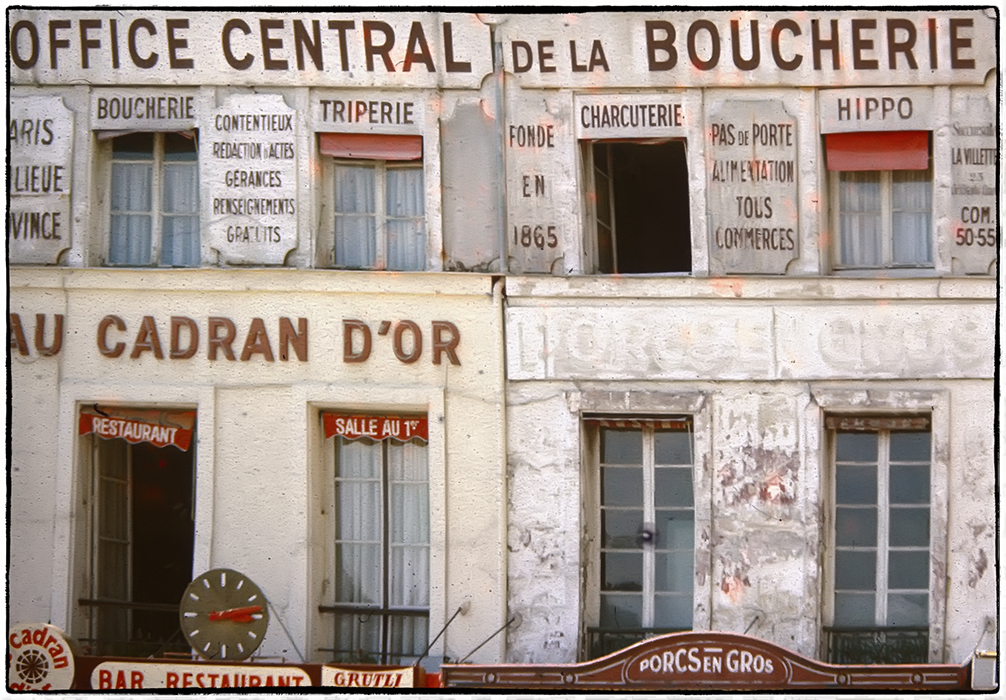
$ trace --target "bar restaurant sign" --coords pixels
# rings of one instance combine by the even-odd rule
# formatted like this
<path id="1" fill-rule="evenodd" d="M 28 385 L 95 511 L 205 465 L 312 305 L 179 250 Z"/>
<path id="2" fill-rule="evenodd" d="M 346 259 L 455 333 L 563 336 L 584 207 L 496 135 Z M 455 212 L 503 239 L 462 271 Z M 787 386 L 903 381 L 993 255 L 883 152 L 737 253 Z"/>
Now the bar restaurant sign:
<path id="1" fill-rule="evenodd" d="M 937 691 L 948 692 L 967 688 L 968 666 L 929 664 L 885 666 L 843 666 L 827 664 L 805 658 L 785 648 L 745 635 L 717 632 L 687 632 L 665 635 L 646 640 L 604 657 L 579 664 L 445 665 L 441 668 L 442 687 L 449 688 L 541 689 L 579 691 L 593 690 L 708 691 L 712 690 L 795 691 L 818 689 Z"/>

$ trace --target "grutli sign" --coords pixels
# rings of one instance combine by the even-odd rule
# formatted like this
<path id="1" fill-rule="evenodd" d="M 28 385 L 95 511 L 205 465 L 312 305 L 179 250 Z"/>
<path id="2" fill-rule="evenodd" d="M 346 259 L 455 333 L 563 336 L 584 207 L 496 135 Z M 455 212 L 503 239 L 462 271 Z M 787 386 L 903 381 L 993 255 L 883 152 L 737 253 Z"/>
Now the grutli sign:
<path id="1" fill-rule="evenodd" d="M 807 659 L 786 649 L 755 638 L 733 633 L 705 632 L 686 632 L 660 636 L 640 642 L 610 655 L 580 664 L 444 665 L 440 671 L 444 688 L 556 689 L 583 690 L 726 690 L 893 689 L 919 691 L 950 691 L 967 689 L 968 666 L 929 664 L 887 666 L 838 666 Z"/>

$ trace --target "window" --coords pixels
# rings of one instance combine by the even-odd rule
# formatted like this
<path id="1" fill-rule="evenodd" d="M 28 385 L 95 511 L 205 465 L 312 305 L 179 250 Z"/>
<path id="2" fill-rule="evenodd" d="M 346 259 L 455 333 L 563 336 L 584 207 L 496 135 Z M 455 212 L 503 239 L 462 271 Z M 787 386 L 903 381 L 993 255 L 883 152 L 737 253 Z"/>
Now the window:
<path id="1" fill-rule="evenodd" d="M 679 420 L 594 421 L 598 443 L 600 495 L 599 627 L 589 629 L 591 657 L 600 656 L 656 633 L 691 629 L 693 624 L 694 542 L 695 518 L 693 487 L 693 445 L 691 421 Z"/>
<path id="2" fill-rule="evenodd" d="M 427 266 L 424 176 L 422 160 L 422 139 L 418 136 L 383 136 L 364 134 L 321 134 L 321 150 L 324 155 L 333 156 L 334 266 L 356 269 L 422 270 Z"/>
<path id="3" fill-rule="evenodd" d="M 191 133 L 160 132 L 156 133 L 130 133 L 113 138 L 110 183 L 110 236 L 108 262 L 113 265 L 147 266 L 152 265 L 190 267 L 200 264 L 199 186 L 196 138 Z"/>
<path id="4" fill-rule="evenodd" d="M 91 465 L 88 495 L 88 586 L 77 602 L 84 610 L 85 629 L 74 634 L 96 655 L 148 656 L 163 651 L 188 651 L 188 646 L 179 635 L 178 604 L 192 576 L 194 465 L 192 440 L 195 412 L 139 411 L 105 408 L 81 412 L 80 429 Z"/>
<path id="5" fill-rule="evenodd" d="M 667 141 L 656 143 L 620 141 L 616 142 L 588 142 L 583 146 L 588 177 L 588 216 L 593 237 L 585 246 L 594 256 L 594 268 L 598 273 L 613 274 L 691 272 L 691 246 L 688 179 L 685 145 L 684 141 Z"/>
<path id="6" fill-rule="evenodd" d="M 382 427 L 368 435 L 379 435 L 387 429 L 386 438 L 376 440 L 364 433 L 326 426 L 326 435 L 337 433 L 331 442 L 334 449 L 334 474 L 330 498 L 333 513 L 331 586 L 335 605 L 321 605 L 322 612 L 334 613 L 333 648 L 327 649 L 335 662 L 402 664 L 414 660 L 426 650 L 428 642 L 430 594 L 430 539 L 428 466 L 425 433 L 426 417 L 355 417 Z M 354 418 L 324 414 L 328 426 L 352 424 Z M 418 436 L 415 431 L 395 432 L 394 422 L 425 426 Z"/>
<path id="7" fill-rule="evenodd" d="M 930 571 L 930 435 L 927 418 L 829 418 L 833 455 L 833 624 L 827 631 L 829 640 L 829 661 L 836 663 L 925 663 L 928 658 L 928 638 Z"/>
<path id="8" fill-rule="evenodd" d="M 929 132 L 867 132 L 867 133 L 826 134 L 827 161 L 831 177 L 831 199 L 835 203 L 833 227 L 838 233 L 836 267 L 849 269 L 888 268 L 932 268 L 932 172 Z"/>

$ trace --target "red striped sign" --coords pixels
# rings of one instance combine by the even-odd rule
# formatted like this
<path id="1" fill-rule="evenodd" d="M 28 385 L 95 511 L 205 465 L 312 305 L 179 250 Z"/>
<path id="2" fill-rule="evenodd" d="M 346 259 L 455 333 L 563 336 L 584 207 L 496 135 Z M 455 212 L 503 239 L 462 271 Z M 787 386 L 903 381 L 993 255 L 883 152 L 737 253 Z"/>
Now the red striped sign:
<path id="1" fill-rule="evenodd" d="M 404 442 L 414 438 L 428 442 L 428 420 L 426 416 L 355 415 L 331 413 L 324 413 L 323 418 L 325 438 L 339 436 L 349 440 L 368 438 L 377 441 L 392 439 Z"/>
<path id="2" fill-rule="evenodd" d="M 187 451 L 191 443 L 196 411 L 186 411 L 133 410 L 117 408 L 95 408 L 82 409 L 79 422 L 79 434 L 83 435 L 93 433 L 103 439 L 122 438 L 133 444 L 144 442 L 160 447 L 171 445 L 183 451 Z"/>

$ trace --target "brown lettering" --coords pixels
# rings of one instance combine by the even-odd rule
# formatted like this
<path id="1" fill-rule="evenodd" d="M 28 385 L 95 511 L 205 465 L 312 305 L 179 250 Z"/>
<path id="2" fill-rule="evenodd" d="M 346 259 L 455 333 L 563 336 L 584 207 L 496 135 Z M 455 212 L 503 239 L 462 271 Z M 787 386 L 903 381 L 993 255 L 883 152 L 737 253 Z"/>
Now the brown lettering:
<path id="1" fill-rule="evenodd" d="M 44 338 L 45 314 L 36 314 L 35 341 L 35 347 L 41 356 L 52 356 L 58 354 L 61 348 L 63 337 L 63 324 L 64 318 L 62 314 L 54 314 L 55 324 L 54 335 L 52 345 L 48 346 L 44 345 Z"/>
<path id="2" fill-rule="evenodd" d="M 125 348 L 125 344 L 121 342 L 117 343 L 113 348 L 109 349 L 106 342 L 106 335 L 108 327 L 114 324 L 118 331 L 126 331 L 126 326 L 123 320 L 119 317 L 115 315 L 106 315 L 99 324 L 97 331 L 97 344 L 100 353 L 106 357 L 115 358 L 120 356 L 123 352 Z"/>
<path id="3" fill-rule="evenodd" d="M 437 365 L 441 364 L 441 354 L 446 352 L 451 364 L 456 365 L 461 365 L 460 361 L 456 352 L 460 339 L 460 334 L 455 324 L 447 321 L 432 321 L 432 334 L 433 364 Z M 442 333 L 446 331 L 450 334 L 450 338 L 445 341 L 442 337 Z"/>
<path id="4" fill-rule="evenodd" d="M 157 359 L 163 359 L 163 352 L 162 352 L 154 320 L 152 316 L 144 316 L 141 325 L 134 342 L 134 346 L 130 356 L 131 360 L 139 357 L 144 350 L 148 350 L 152 351 Z"/>
<path id="5" fill-rule="evenodd" d="M 366 323 L 359 320 L 343 319 L 344 339 L 344 346 L 343 361 L 347 363 L 357 363 L 366 361 L 369 357 L 371 350 L 372 339 L 370 330 Z M 358 330 L 362 334 L 363 340 L 363 346 L 359 352 L 354 352 L 353 345 L 353 333 Z"/>
<path id="6" fill-rule="evenodd" d="M 171 327 L 170 340 L 170 350 L 169 357 L 172 359 L 189 359 L 197 352 L 199 333 L 197 324 L 191 318 L 172 316 L 170 320 Z M 180 346 L 180 334 L 183 327 L 188 329 L 189 333 L 189 343 L 187 348 L 183 350 Z"/>
<path id="7" fill-rule="evenodd" d="M 235 357 L 233 352 L 231 346 L 236 334 L 236 329 L 234 324 L 229 318 L 221 317 L 210 317 L 208 320 L 208 360 L 217 360 L 217 349 L 220 348 L 228 360 L 234 361 Z M 221 327 L 226 331 L 224 337 L 218 337 L 217 332 Z"/>
<path id="8" fill-rule="evenodd" d="M 267 361 L 274 362 L 274 357 L 269 342 L 268 336 L 264 325 L 264 321 L 257 317 L 252 320 L 241 355 L 240 360 L 244 362 L 249 360 L 252 354 L 262 354 Z"/>
<path id="9" fill-rule="evenodd" d="M 307 332 L 308 322 L 306 318 L 298 318 L 298 327 L 295 333 L 291 320 L 282 316 L 279 320 L 279 356 L 281 361 L 289 361 L 289 346 L 293 347 L 299 361 L 304 362 L 308 360 Z"/>
<path id="10" fill-rule="evenodd" d="M 9 320 L 10 325 L 9 334 L 9 345 L 11 349 L 16 349 L 21 356 L 29 356 L 29 349 L 25 337 L 19 314 L 15 313 L 9 313 Z"/>
<path id="11" fill-rule="evenodd" d="M 394 352 L 397 358 L 404 363 L 410 364 L 416 362 L 420 357 L 422 350 L 422 334 L 417 324 L 410 320 L 402 320 L 396 326 L 393 339 L 394 348 Z M 407 354 L 404 350 L 402 339 L 405 330 L 411 330 L 413 337 L 413 347 L 412 352 Z"/>

